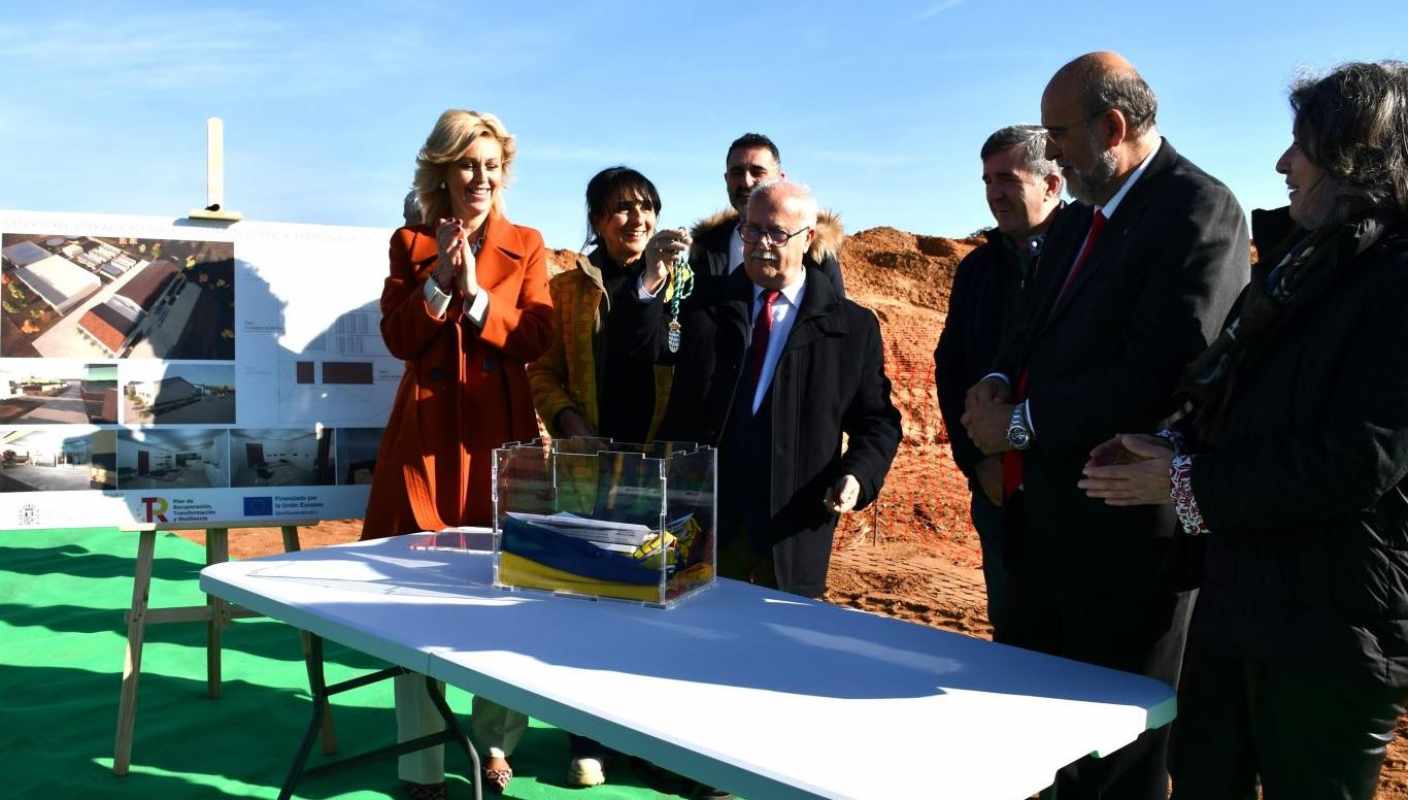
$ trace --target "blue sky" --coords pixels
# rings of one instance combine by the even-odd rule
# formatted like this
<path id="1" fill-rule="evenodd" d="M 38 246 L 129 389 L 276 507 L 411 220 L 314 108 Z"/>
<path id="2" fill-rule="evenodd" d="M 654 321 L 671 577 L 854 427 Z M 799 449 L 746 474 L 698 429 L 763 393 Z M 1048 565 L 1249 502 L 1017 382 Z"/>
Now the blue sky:
<path id="1" fill-rule="evenodd" d="M 520 155 L 507 205 L 513 220 L 542 229 L 550 246 L 578 248 L 585 234 L 582 192 L 592 173 L 619 162 L 636 167 L 656 181 L 664 202 L 661 224 L 684 225 L 726 204 L 721 175 L 726 144 L 745 130 L 765 131 L 779 143 L 789 175 L 812 185 L 824 205 L 841 212 L 850 232 L 883 224 L 927 234 L 961 236 L 991 222 L 982 198 L 977 151 L 986 134 L 1005 124 L 1037 120 L 1040 93 L 1051 72 L 1075 55 L 1094 49 L 1118 49 L 1139 67 L 1160 98 L 1159 126 L 1180 151 L 1229 184 L 1247 208 L 1284 204 L 1283 182 L 1271 167 L 1288 140 L 1287 84 L 1298 75 L 1357 59 L 1408 58 L 1408 13 L 1401 2 L 1182 2 L 1136 10 L 1127 2 L 1032 3 L 1001 0 L 916 0 L 912 2 L 776 2 L 374 3 L 63 3 L 2 2 L 0 21 L 0 209 L 181 216 L 204 200 L 204 119 L 213 114 L 226 120 L 227 205 L 255 220 L 390 227 L 398 222 L 416 151 L 443 108 L 468 107 L 495 112 L 520 139 Z"/>

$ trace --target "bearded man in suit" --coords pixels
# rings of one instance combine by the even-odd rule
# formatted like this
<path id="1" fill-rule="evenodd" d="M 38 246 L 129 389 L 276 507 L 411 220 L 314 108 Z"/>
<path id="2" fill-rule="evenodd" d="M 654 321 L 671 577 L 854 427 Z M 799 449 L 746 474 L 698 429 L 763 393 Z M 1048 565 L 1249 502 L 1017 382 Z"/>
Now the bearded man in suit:
<path id="1" fill-rule="evenodd" d="M 1249 274 L 1248 234 L 1244 213 L 1228 188 L 1184 158 L 1156 131 L 1156 97 L 1134 67 L 1117 53 L 1099 52 L 1078 57 L 1055 73 L 1041 97 L 1041 118 L 1049 139 L 1047 156 L 1060 163 L 1077 204 L 1057 218 L 1049 233 L 1038 272 L 1038 296 L 1027 322 L 1000 355 L 993 373 L 969 390 L 963 421 L 968 434 L 984 453 L 1003 455 L 1005 524 L 1012 599 L 1006 640 L 1018 646 L 1141 674 L 1177 686 L 1200 555 L 1178 531 L 1171 506 L 1115 508 L 1087 497 L 1076 485 L 1093 448 L 1122 430 L 1153 430 L 1172 411 L 1170 395 L 1183 369 L 1211 341 Z M 1060 798 L 1167 798 L 1167 725 L 1103 759 L 1082 759 L 1057 775 Z"/>

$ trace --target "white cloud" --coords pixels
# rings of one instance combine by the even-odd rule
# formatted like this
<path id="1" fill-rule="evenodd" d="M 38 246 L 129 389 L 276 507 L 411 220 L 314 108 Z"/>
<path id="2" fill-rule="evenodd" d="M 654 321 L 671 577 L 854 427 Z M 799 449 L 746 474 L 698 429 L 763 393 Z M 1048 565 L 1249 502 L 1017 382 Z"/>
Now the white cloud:
<path id="1" fill-rule="evenodd" d="M 940 0 L 937 2 L 933 3 L 913 17 L 916 21 L 928 19 L 959 6 L 965 1 L 963 0 Z"/>
<path id="2" fill-rule="evenodd" d="M 264 72 L 277 51 L 281 31 L 274 21 L 246 12 L 197 10 L 156 15 L 130 15 L 96 24 L 66 20 L 30 27 L 8 26 L 0 30 L 0 39 L 10 43 L 1 59 L 14 62 L 22 73 L 52 81 L 60 76 L 137 89 L 168 89 L 244 80 Z"/>

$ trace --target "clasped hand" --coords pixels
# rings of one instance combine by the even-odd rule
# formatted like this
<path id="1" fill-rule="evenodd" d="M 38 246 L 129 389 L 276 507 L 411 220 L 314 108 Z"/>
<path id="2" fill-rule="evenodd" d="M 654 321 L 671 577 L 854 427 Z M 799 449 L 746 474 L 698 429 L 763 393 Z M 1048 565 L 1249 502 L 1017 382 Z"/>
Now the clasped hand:
<path id="1" fill-rule="evenodd" d="M 431 276 L 442 291 L 449 293 L 457 286 L 466 300 L 476 298 L 480 288 L 477 282 L 476 260 L 468 241 L 469 234 L 462 221 L 457 218 L 441 219 L 436 228 L 438 259 Z"/>
<path id="2" fill-rule="evenodd" d="M 1114 437 L 1093 449 L 1083 471 L 1084 477 L 1076 484 L 1091 497 L 1102 500 L 1112 506 L 1160 505 L 1171 503 L 1171 488 L 1170 468 L 1174 453 L 1168 442 L 1160 437 L 1144 434 L 1122 434 Z"/>
<path id="3" fill-rule="evenodd" d="M 965 398 L 965 410 L 960 420 L 969 437 L 984 455 L 993 455 L 1012 449 L 1006 437 L 1014 405 L 1011 401 L 1011 388 L 1005 381 L 995 378 L 986 378 L 969 389 Z"/>

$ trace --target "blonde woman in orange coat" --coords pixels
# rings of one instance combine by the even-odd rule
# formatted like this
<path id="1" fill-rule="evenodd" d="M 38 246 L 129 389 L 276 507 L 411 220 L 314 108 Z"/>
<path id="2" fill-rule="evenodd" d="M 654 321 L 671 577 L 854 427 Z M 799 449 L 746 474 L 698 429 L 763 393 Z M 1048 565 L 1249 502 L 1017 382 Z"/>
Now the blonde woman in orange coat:
<path id="1" fill-rule="evenodd" d="M 492 450 L 507 441 L 526 440 L 537 435 L 537 424 L 524 367 L 548 350 L 552 321 L 543 241 L 538 231 L 511 223 L 502 214 L 502 193 L 516 150 L 514 139 L 494 115 L 454 109 L 443 112 L 418 155 L 414 184 L 425 222 L 397 229 L 390 243 L 390 270 L 381 299 L 383 337 L 391 353 L 404 360 L 405 370 L 379 451 L 362 538 L 370 539 L 463 525 L 488 525 L 491 521 L 490 483 Z M 526 716 L 475 696 L 469 731 L 484 760 L 485 788 L 502 790 L 512 775 L 507 759 L 528 725 Z M 441 729 L 443 723 L 427 695 L 423 676 L 407 675 L 395 679 L 399 741 L 405 741 Z M 398 771 L 411 798 L 445 798 L 442 746 L 402 755 Z"/>

